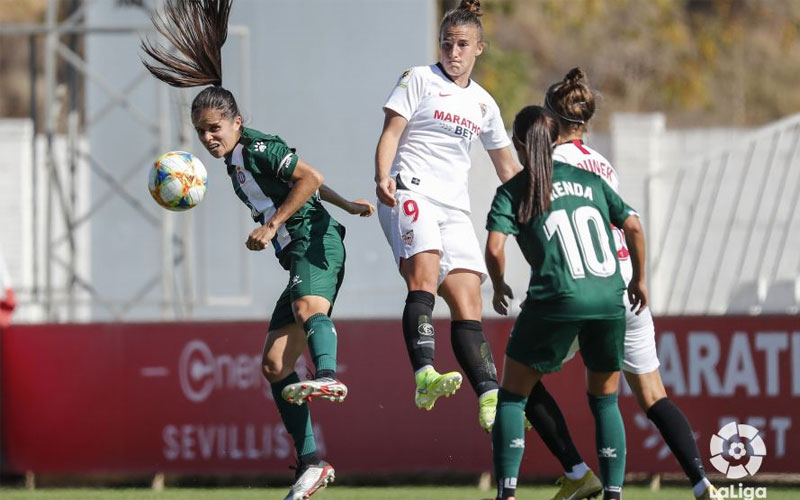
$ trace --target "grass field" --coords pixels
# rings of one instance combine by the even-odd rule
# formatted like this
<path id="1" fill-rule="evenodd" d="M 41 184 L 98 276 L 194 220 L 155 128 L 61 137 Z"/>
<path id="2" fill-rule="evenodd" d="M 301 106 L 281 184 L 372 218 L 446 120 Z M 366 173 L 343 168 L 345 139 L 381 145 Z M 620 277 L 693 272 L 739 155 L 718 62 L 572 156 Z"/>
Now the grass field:
<path id="1" fill-rule="evenodd" d="M 22 489 L 1 488 L 0 497 L 4 500 L 226 500 L 230 499 L 243 500 L 281 500 L 289 489 L 283 488 L 220 488 L 206 489 L 168 488 L 161 492 L 157 492 L 147 489 L 42 489 L 30 491 Z M 490 498 L 492 494 L 472 487 L 339 487 L 335 485 L 314 495 L 313 500 L 478 500 Z M 633 486 L 625 488 L 625 498 L 633 500 L 690 500 L 694 497 L 687 488 L 666 487 L 657 492 L 651 492 L 648 487 Z M 518 491 L 518 500 L 550 499 L 556 490 L 554 486 L 523 486 Z M 789 488 L 770 485 L 767 489 L 767 499 L 772 500 L 795 500 L 800 498 L 800 488 Z"/>

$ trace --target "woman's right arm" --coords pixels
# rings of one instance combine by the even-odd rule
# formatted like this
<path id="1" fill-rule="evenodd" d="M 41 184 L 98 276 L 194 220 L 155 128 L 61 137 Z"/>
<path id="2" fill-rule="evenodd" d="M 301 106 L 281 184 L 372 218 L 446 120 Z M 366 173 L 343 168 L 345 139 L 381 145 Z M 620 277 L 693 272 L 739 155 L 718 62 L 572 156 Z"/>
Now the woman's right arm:
<path id="1" fill-rule="evenodd" d="M 390 207 L 394 207 L 396 203 L 394 196 L 396 189 L 395 180 L 389 177 L 389 172 L 398 148 L 399 140 L 408 122 L 405 118 L 391 109 L 385 108 L 385 119 L 383 129 L 376 149 L 375 160 L 375 171 L 376 193 L 380 202 Z"/>

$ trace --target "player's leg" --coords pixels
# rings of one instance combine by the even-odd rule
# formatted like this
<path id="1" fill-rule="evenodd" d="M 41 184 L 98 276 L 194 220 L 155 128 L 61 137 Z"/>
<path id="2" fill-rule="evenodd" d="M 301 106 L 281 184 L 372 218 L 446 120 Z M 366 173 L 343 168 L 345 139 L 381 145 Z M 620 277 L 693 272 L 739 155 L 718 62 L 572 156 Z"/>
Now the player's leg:
<path id="1" fill-rule="evenodd" d="M 309 409 L 307 405 L 300 406 L 289 403 L 282 398 L 281 393 L 287 385 L 299 382 L 299 378 L 294 369 L 296 361 L 306 347 L 304 331 L 299 324 L 292 322 L 291 312 L 288 306 L 288 292 L 283 302 L 279 302 L 271 322 L 272 329 L 268 333 L 262 359 L 263 374 L 270 383 L 273 397 L 284 425 L 294 442 L 297 458 L 297 470 L 294 483 L 284 500 L 298 500 L 309 496 L 333 481 L 335 474 L 333 467 L 319 458 L 313 433 Z"/>
<path id="2" fill-rule="evenodd" d="M 545 387 L 542 381 L 539 381 L 530 394 L 525 409 L 525 415 L 553 455 L 558 459 L 565 471 L 565 475 L 559 479 L 561 490 L 556 494 L 555 499 L 568 498 L 572 495 L 574 499 L 586 498 L 599 492 L 602 488 L 602 484 L 580 455 L 572 439 L 564 417 L 558 404 Z"/>
<path id="3" fill-rule="evenodd" d="M 406 283 L 408 291 L 403 312 L 402 321 L 403 332 L 409 358 L 415 373 L 424 368 L 433 366 L 435 351 L 435 333 L 432 321 L 432 317 L 435 301 L 434 294 L 438 278 L 440 257 L 438 250 L 429 250 L 417 253 L 407 258 L 403 258 L 400 263 L 400 271 Z"/>
<path id="4" fill-rule="evenodd" d="M 397 205 L 392 208 L 381 205 L 378 211 L 382 229 L 393 250 L 394 257 L 408 290 L 402 317 L 402 327 L 408 354 L 415 376 L 415 403 L 420 408 L 428 410 L 432 409 L 438 397 L 451 394 L 461 386 L 461 375 L 456 372 L 440 374 L 434 370 L 435 336 L 432 318 L 435 301 L 434 295 L 439 282 L 441 246 L 439 224 L 441 209 L 425 197 L 407 190 L 398 190 L 396 194 Z"/>
<path id="5" fill-rule="evenodd" d="M 560 370 L 562 362 L 581 326 L 580 322 L 542 320 L 540 313 L 524 306 L 514 325 L 507 344 L 502 385 L 499 394 L 498 411 L 493 433 L 496 477 L 498 481 L 499 498 L 512 494 L 507 491 L 515 482 L 522 451 L 518 446 L 524 447 L 524 409 L 526 405 L 526 398 L 514 397 L 530 393 L 542 374 Z M 586 498 L 578 489 L 574 488 L 564 496 L 571 499 Z M 499 441 L 511 443 L 505 446 L 499 445 L 497 433 L 504 437 Z M 520 385 L 511 385 L 515 381 L 519 381 Z M 559 493 L 565 492 L 563 487 Z"/>
<path id="6" fill-rule="evenodd" d="M 498 395 L 496 422 L 492 430 L 493 456 L 495 477 L 497 482 L 497 499 L 514 499 L 516 490 L 520 464 L 524 453 L 525 441 L 523 420 L 526 397 L 543 374 L 506 355 L 504 360 L 503 379 Z"/>
<path id="7" fill-rule="evenodd" d="M 595 496 L 602 490 L 602 483 L 583 460 L 573 442 L 564 417 L 559 406 L 540 380 L 534 387 L 529 396 L 525 409 L 525 416 L 535 429 L 553 455 L 558 459 L 565 471 L 565 475 L 556 480 L 560 488 L 552 499 L 556 500 L 567 498 L 578 500 Z M 562 362 L 572 359 L 579 349 L 576 337 Z M 574 336 L 576 331 L 565 333 Z"/>
<path id="8" fill-rule="evenodd" d="M 582 355 L 587 368 L 587 390 L 590 407 L 595 419 L 596 439 L 599 466 L 604 488 L 604 500 L 617 500 L 621 498 L 624 480 L 626 447 L 624 424 L 618 407 L 617 394 L 619 379 L 619 370 L 622 365 L 625 329 L 624 316 L 616 320 L 586 320 L 579 336 Z"/>
<path id="9" fill-rule="evenodd" d="M 335 229 L 331 229 L 322 236 L 312 240 L 303 255 L 292 260 L 290 267 L 291 277 L 289 287 L 293 315 L 297 323 L 302 325 L 315 369 L 315 379 L 288 386 L 284 389 L 283 398 L 298 404 L 318 398 L 341 402 L 347 396 L 347 387 L 337 379 L 337 334 L 334 324 L 329 316 L 344 275 L 344 263 L 345 257 L 342 237 Z"/>
<path id="10" fill-rule="evenodd" d="M 668 397 L 660 375 L 656 349 L 654 323 L 649 308 L 637 316 L 626 307 L 626 328 L 623 373 L 639 405 L 658 429 L 692 485 L 695 497 L 700 498 L 711 490 L 711 484 L 707 478 L 690 423 L 684 414 Z"/>
<path id="11" fill-rule="evenodd" d="M 327 313 L 330 308 L 330 302 L 323 297 L 308 295 L 295 300 L 292 304 L 298 324 L 301 324 L 306 338 L 312 361 L 315 367 L 315 374 L 313 380 L 301 381 L 288 385 L 283 389 L 282 396 L 288 402 L 300 405 L 318 398 L 331 401 L 342 402 L 346 398 L 348 391 L 346 385 L 338 380 L 336 372 L 337 362 L 337 335 L 335 327 Z"/>
<path id="12" fill-rule="evenodd" d="M 439 373 L 434 369 L 435 335 L 432 319 L 434 300 L 433 290 L 438 282 L 440 260 L 438 251 L 423 251 L 401 261 L 400 268 L 409 290 L 403 315 L 403 331 L 409 356 L 415 373 L 416 390 L 415 395 L 415 403 L 420 409 L 431 410 L 439 397 L 444 396 L 449 397 L 461 386 L 462 378 L 458 372 Z"/>
<path id="13" fill-rule="evenodd" d="M 446 218 L 442 226 L 442 243 L 443 249 L 440 267 L 441 281 L 438 291 L 449 306 L 451 318 L 451 343 L 455 356 L 478 397 L 479 407 L 479 424 L 488 432 L 491 428 L 495 419 L 498 384 L 497 373 L 490 347 L 484 334 L 481 321 L 482 310 L 481 283 L 488 276 L 480 245 L 475 234 L 473 225 L 467 214 L 459 210 L 448 209 L 444 211 Z"/>
<path id="14" fill-rule="evenodd" d="M 299 382 L 299 377 L 294 368 L 297 360 L 306 347 L 305 335 L 301 326 L 293 321 L 288 303 L 288 290 L 279 301 L 273 314 L 262 357 L 262 373 L 270 384 L 274 400 L 286 430 L 293 440 L 300 469 L 317 465 L 320 462 L 312 429 L 310 413 L 307 405 L 298 406 L 287 402 L 282 396 L 283 389 L 289 385 Z"/>
<path id="15" fill-rule="evenodd" d="M 478 397 L 479 407 L 479 423 L 484 430 L 490 431 L 495 419 L 498 388 L 497 373 L 490 347 L 485 337 L 481 324 L 482 301 L 480 293 L 481 273 L 465 269 L 455 269 L 448 273 L 439 288 L 439 293 L 445 300 L 449 307 L 451 315 L 451 344 L 456 358 Z"/>
<path id="16" fill-rule="evenodd" d="M 592 478 L 596 479 L 580 455 L 572 439 L 560 408 L 541 380 L 534 388 L 529 396 L 525 411 L 526 417 L 535 429 L 553 455 L 558 459 L 565 471 L 565 475 L 561 482 L 587 482 Z M 563 362 L 571 360 L 580 349 L 577 337 L 569 350 Z"/>

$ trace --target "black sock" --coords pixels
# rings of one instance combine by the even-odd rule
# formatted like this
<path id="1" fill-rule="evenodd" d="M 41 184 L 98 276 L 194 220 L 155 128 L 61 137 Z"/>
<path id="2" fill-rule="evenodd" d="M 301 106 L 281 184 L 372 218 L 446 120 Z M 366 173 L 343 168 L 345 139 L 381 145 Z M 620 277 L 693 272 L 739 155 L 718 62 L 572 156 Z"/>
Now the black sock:
<path id="1" fill-rule="evenodd" d="M 621 487 L 606 487 L 604 489 L 603 500 L 622 500 L 622 491 Z"/>
<path id="2" fill-rule="evenodd" d="M 525 410 L 526 417 L 531 423 L 552 454 L 558 459 L 565 471 L 570 472 L 574 466 L 584 462 L 574 444 L 572 440 L 563 415 L 556 402 L 540 381 L 534 387 L 529 397 Z"/>
<path id="3" fill-rule="evenodd" d="M 300 469 L 303 469 L 309 466 L 318 465 L 320 461 L 317 450 L 313 452 L 309 453 L 298 457 L 298 464 Z"/>
<path id="4" fill-rule="evenodd" d="M 403 331 L 407 349 L 412 366 L 415 372 L 424 366 L 433 364 L 434 354 L 434 329 L 432 323 L 432 314 L 435 301 L 434 295 L 426 291 L 416 290 L 408 293 L 402 321 Z"/>
<path id="5" fill-rule="evenodd" d="M 516 479 L 511 480 L 505 479 L 506 480 L 502 479 L 498 479 L 498 483 L 497 487 L 498 493 L 496 500 L 504 500 L 509 498 L 516 497 Z M 512 484 L 507 484 L 510 482 Z"/>
<path id="6" fill-rule="evenodd" d="M 693 486 L 701 481 L 706 475 L 702 463 L 701 457 L 688 420 L 682 412 L 670 399 L 665 397 L 653 404 L 647 412 L 647 416 L 656 426 Z"/>
<path id="7" fill-rule="evenodd" d="M 461 367 L 467 375 L 470 383 L 478 396 L 490 390 L 498 389 L 497 374 L 491 351 L 483 332 L 481 322 L 472 320 L 454 320 L 451 324 L 451 342 L 454 353 Z"/>

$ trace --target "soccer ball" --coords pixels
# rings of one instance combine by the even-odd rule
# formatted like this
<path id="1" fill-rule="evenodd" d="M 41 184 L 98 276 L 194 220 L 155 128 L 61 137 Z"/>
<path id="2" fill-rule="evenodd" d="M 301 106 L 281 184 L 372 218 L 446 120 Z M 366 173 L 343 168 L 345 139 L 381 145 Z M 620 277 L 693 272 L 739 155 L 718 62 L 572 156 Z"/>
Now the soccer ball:
<path id="1" fill-rule="evenodd" d="M 207 173 L 205 167 L 199 159 L 190 153 L 182 151 L 172 151 L 164 154 L 155 161 L 148 174 L 148 189 L 153 198 L 160 206 L 173 211 L 184 211 L 194 207 L 202 201 L 206 190 L 207 182 Z"/>

